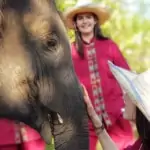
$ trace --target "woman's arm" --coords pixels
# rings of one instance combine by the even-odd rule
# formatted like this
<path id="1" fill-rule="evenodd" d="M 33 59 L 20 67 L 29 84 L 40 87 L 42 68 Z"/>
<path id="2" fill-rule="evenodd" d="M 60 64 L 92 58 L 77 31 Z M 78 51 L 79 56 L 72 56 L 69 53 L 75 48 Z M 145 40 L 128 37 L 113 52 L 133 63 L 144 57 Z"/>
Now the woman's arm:
<path id="1" fill-rule="evenodd" d="M 95 111 L 91 103 L 89 98 L 86 96 L 84 97 L 85 101 L 86 105 L 87 105 L 87 109 L 89 116 L 90 117 L 95 128 L 96 133 L 103 149 L 104 150 L 118 150 L 115 144 L 110 137 L 105 129 L 104 127 L 103 129 L 102 123 Z"/>
<path id="2" fill-rule="evenodd" d="M 119 66 L 128 70 L 130 70 L 130 68 L 128 64 L 126 59 L 119 48 L 119 46 L 114 42 L 112 40 L 109 46 L 110 46 L 109 50 L 111 51 L 109 51 L 112 58 L 113 63 L 118 66 Z"/>
<path id="3" fill-rule="evenodd" d="M 91 101 L 85 88 L 86 87 L 83 87 L 84 95 L 84 100 L 86 104 L 87 108 L 87 111 L 89 116 L 92 121 L 93 125 L 95 129 L 95 131 L 102 146 L 103 150 L 118 150 L 115 144 L 112 140 L 103 126 L 102 122 L 101 121 L 95 111 L 92 105 Z"/>

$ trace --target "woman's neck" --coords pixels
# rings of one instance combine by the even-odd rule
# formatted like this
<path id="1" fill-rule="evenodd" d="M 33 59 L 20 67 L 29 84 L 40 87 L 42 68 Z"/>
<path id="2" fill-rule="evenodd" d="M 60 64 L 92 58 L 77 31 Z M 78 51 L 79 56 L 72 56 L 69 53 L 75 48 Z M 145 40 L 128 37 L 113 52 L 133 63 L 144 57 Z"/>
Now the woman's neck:
<path id="1" fill-rule="evenodd" d="M 82 34 L 81 36 L 84 42 L 85 41 L 86 43 L 90 43 L 94 36 L 93 32 L 92 34 Z"/>

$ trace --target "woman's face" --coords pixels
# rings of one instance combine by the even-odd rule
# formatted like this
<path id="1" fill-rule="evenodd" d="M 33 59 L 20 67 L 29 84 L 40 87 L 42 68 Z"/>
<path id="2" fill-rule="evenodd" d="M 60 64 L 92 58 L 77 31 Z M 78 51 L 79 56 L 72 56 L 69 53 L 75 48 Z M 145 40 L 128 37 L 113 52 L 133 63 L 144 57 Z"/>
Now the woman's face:
<path id="1" fill-rule="evenodd" d="M 124 118 L 131 121 L 135 121 L 136 117 L 136 107 L 132 102 L 126 93 L 124 96 L 125 105 L 125 109 L 123 113 Z"/>
<path id="2" fill-rule="evenodd" d="M 77 17 L 76 22 L 76 26 L 81 33 L 82 34 L 91 34 L 92 32 L 92 35 L 94 31 L 94 27 L 96 23 L 96 19 L 94 17 L 92 13 L 85 13 L 81 14 L 78 14 Z"/>

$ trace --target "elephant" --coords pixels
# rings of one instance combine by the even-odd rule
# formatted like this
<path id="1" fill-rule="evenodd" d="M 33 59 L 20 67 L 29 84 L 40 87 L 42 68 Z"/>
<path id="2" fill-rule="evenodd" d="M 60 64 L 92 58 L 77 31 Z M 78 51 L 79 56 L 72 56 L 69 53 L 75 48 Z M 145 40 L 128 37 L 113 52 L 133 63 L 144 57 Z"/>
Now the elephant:
<path id="1" fill-rule="evenodd" d="M 55 145 L 55 150 L 89 150 L 88 117 L 85 104 L 84 103 L 84 99 L 80 82 L 77 77 L 74 68 L 71 56 L 71 49 L 65 26 L 60 14 L 56 6 L 56 2 L 53 0 L 0 0 L 0 118 L 5 118 L 25 123 L 34 129 L 39 133 L 46 143 L 50 143 L 51 137 L 54 137 Z"/>

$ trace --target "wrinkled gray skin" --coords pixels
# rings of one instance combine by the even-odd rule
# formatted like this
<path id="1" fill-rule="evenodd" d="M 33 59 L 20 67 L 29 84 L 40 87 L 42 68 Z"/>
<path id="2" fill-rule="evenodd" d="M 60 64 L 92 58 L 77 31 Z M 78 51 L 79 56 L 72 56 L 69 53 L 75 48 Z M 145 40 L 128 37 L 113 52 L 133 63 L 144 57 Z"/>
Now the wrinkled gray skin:
<path id="1" fill-rule="evenodd" d="M 0 117 L 21 121 L 30 126 L 38 131 L 46 142 L 49 143 L 52 134 L 53 136 L 54 134 L 56 150 L 88 150 L 88 119 L 80 87 L 74 71 L 71 56 L 71 52 L 69 43 L 64 25 L 57 11 L 54 1 L 50 0 L 0 0 Z"/>

